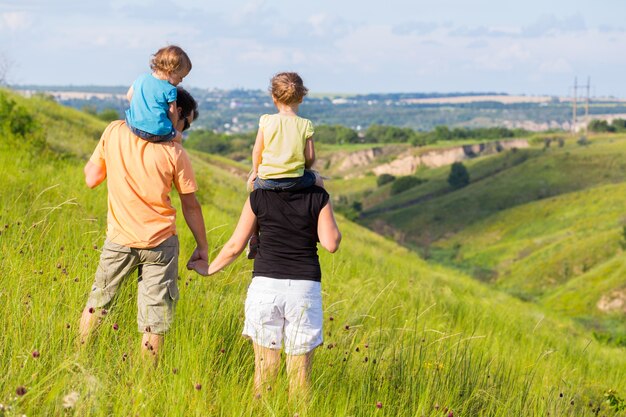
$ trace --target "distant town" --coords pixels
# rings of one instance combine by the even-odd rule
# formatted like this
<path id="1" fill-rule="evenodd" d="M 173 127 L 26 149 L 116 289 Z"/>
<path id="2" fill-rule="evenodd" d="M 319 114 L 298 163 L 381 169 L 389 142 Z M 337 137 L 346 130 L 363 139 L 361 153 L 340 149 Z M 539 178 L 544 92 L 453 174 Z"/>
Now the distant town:
<path id="1" fill-rule="evenodd" d="M 590 119 L 611 120 L 615 118 L 626 118 L 626 101 L 609 97 L 577 98 L 577 119 L 573 119 L 573 97 L 513 95 L 495 92 L 453 93 L 401 93 L 349 95 L 341 94 L 312 94 L 306 98 L 301 108 L 301 114 L 318 124 L 339 125 L 360 131 L 371 125 L 387 125 L 411 128 L 420 131 L 432 130 L 436 126 L 444 125 L 452 127 L 495 127 L 518 128 L 530 131 L 563 130 L 582 130 Z M 213 130 L 222 133 L 244 133 L 256 130 L 259 116 L 274 111 L 272 103 L 266 91 L 242 89 L 225 90 L 219 89 L 201 89 L 190 87 L 189 90 L 199 102 L 200 116 L 194 127 Z M 127 87 L 77 86 L 42 86 L 23 85 L 10 87 L 25 95 L 41 94 L 49 96 L 59 103 L 79 109 L 97 112 L 114 109 L 122 117 L 127 104 L 125 96 Z"/>

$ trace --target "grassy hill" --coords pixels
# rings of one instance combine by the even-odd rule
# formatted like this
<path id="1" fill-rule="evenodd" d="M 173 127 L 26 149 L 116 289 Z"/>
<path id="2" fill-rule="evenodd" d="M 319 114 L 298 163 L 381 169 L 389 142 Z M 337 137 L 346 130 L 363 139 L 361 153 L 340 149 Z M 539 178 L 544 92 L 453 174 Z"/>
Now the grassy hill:
<path id="1" fill-rule="evenodd" d="M 82 168 L 104 125 L 80 113 L 39 100 L 24 100 L 2 91 L 0 98 L 16 101 L 44 130 L 47 144 L 17 146 L 24 137 L 1 124 L 6 140 L 0 142 L 0 163 L 4 180 L 0 185 L 0 273 L 4 284 L 0 289 L 0 324 L 4 332 L 0 342 L 0 405 L 0 415 L 292 415 L 307 412 L 288 403 L 281 384 L 261 401 L 252 401 L 252 348 L 241 336 L 244 293 L 250 278 L 251 262 L 242 258 L 225 272 L 207 279 L 180 269 L 180 294 L 175 325 L 167 337 L 158 369 L 148 369 L 140 363 L 135 318 L 135 287 L 132 275 L 99 327 L 95 339 L 79 348 L 76 337 L 79 315 L 91 286 L 105 232 L 106 214 L 106 188 L 89 190 L 83 185 Z M 605 392 L 615 388 L 617 398 L 626 396 L 626 356 L 624 350 L 597 344 L 581 326 L 479 283 L 462 272 L 425 262 L 411 251 L 340 217 L 344 241 L 337 255 L 322 254 L 325 345 L 316 352 L 313 374 L 314 393 L 307 416 L 442 416 L 473 416 L 620 415 L 617 407 L 605 403 Z M 243 181 L 228 162 L 196 153 L 193 158 L 213 257 L 232 231 L 246 195 Z M 181 259 L 192 253 L 193 239 L 180 217 Z M 15 394 L 23 386 L 26 395 Z"/>
<path id="2" fill-rule="evenodd" d="M 582 146 L 571 140 L 562 147 L 543 148 L 537 147 L 470 160 L 466 164 L 471 180 L 470 186 L 455 190 L 447 183 L 448 167 L 420 171 L 415 175 L 427 181 L 398 195 L 390 195 L 390 184 L 368 193 L 355 194 L 352 198 L 362 198 L 364 210 L 359 221 L 371 228 L 419 250 L 424 256 L 465 271 L 480 279 L 523 299 L 536 301 L 577 318 L 613 340 L 626 340 L 626 327 L 622 325 L 626 310 L 618 305 L 626 305 L 626 278 L 617 272 L 600 277 L 595 269 L 612 260 L 619 262 L 626 239 L 624 232 L 626 137 L 617 135 L 592 137 L 588 145 Z M 618 307 L 606 310 L 597 306 L 611 297 Z M 576 308 L 563 306 L 579 296 Z M 603 285 L 590 285 L 600 280 Z"/>

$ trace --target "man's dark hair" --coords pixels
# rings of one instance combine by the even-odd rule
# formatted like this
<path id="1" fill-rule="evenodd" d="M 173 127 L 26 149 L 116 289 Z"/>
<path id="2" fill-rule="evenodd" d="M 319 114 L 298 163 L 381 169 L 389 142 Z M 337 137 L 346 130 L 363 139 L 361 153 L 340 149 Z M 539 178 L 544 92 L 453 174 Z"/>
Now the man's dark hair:
<path id="1" fill-rule="evenodd" d="M 197 119 L 198 115 L 198 105 L 195 99 L 183 88 L 179 86 L 177 89 L 177 101 L 176 99 L 177 106 L 181 108 L 181 117 L 185 118 L 189 116 L 193 111 L 193 116 L 192 120 Z"/>

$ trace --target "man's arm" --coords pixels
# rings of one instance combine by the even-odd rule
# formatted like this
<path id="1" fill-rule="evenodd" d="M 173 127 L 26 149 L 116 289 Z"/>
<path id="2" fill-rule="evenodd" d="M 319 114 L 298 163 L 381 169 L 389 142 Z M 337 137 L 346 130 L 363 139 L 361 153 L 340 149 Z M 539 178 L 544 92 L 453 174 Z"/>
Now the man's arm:
<path id="1" fill-rule="evenodd" d="M 194 193 L 190 193 L 186 194 L 180 194 L 183 215 L 187 224 L 193 235 L 196 242 L 196 248 L 188 261 L 188 265 L 196 261 L 203 261 L 204 263 L 208 263 L 208 243 L 207 243 L 205 227 L 201 206 Z"/>
<path id="2" fill-rule="evenodd" d="M 243 251 L 250 237 L 257 226 L 257 218 L 251 208 L 249 196 L 245 203 L 238 223 L 232 235 L 228 241 L 223 247 L 215 259 L 209 265 L 205 262 L 197 262 L 189 263 L 187 268 L 195 270 L 202 275 L 213 275 L 232 263 Z"/>
<path id="3" fill-rule="evenodd" d="M 102 183 L 106 177 L 106 166 L 96 164 L 91 161 L 88 161 L 84 169 L 85 181 L 88 187 L 92 189 Z"/>

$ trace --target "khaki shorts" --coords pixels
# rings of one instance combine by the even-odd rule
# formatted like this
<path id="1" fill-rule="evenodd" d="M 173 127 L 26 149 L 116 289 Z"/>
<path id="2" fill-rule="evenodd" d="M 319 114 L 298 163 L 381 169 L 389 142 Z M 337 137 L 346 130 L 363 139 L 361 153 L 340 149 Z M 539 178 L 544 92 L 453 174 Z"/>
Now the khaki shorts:
<path id="1" fill-rule="evenodd" d="M 175 306 L 179 296 L 177 284 L 179 243 L 175 234 L 156 247 L 148 249 L 131 248 L 106 241 L 103 248 L 91 293 L 85 307 L 104 307 L 113 299 L 119 286 L 135 269 L 139 268 L 137 305 L 138 309 L 137 319 L 139 332 L 145 333 L 162 334 L 168 331 L 173 319 Z"/>

